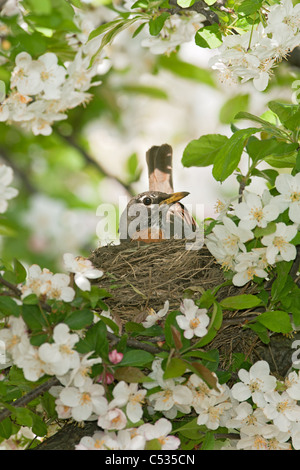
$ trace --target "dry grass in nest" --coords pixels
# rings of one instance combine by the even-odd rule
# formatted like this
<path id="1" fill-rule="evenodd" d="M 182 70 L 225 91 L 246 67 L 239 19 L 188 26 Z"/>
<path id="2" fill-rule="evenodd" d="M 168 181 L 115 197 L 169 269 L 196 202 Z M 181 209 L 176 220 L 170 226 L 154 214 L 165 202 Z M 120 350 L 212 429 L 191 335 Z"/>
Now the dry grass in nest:
<path id="1" fill-rule="evenodd" d="M 98 281 L 100 287 L 105 289 L 113 296 L 104 300 L 121 329 L 127 321 L 142 322 L 148 314 L 150 308 L 156 311 L 162 309 L 166 300 L 170 302 L 170 311 L 179 309 L 182 300 L 187 293 L 195 299 L 199 298 L 204 290 L 215 288 L 224 282 L 223 271 L 205 246 L 198 250 L 186 250 L 186 240 L 168 240 L 157 243 L 148 244 L 136 242 L 125 242 L 120 245 L 110 245 L 98 248 L 91 254 L 90 258 L 94 265 L 104 271 L 103 277 Z M 223 324 L 213 341 L 208 345 L 209 349 L 218 349 L 221 361 L 220 365 L 224 367 L 231 363 L 233 353 L 242 352 L 251 360 L 262 359 L 258 354 L 259 338 L 249 329 L 242 328 L 254 311 L 223 311 Z M 228 296 L 232 296 L 244 293 L 255 293 L 255 285 L 248 284 L 242 288 L 235 287 L 231 284 L 218 290 L 217 299 L 219 301 Z"/>
<path id="2" fill-rule="evenodd" d="M 170 303 L 170 309 L 178 309 L 186 289 L 193 289 L 199 295 L 199 289 L 206 290 L 220 284 L 224 281 L 222 272 L 207 248 L 203 247 L 199 250 L 186 250 L 186 240 L 167 240 L 157 243 L 148 244 L 136 242 L 126 242 L 116 246 L 110 245 L 99 248 L 92 253 L 91 259 L 94 265 L 102 269 L 105 273 L 99 284 L 114 296 L 106 301 L 112 311 L 120 317 L 121 321 L 132 320 L 149 308 L 156 311 L 162 308 L 167 299 Z"/>

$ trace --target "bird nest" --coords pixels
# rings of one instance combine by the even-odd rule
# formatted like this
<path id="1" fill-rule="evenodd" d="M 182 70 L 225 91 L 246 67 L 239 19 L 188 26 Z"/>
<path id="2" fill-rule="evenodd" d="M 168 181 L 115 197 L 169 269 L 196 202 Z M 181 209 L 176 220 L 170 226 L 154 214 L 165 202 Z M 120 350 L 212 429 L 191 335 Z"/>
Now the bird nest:
<path id="1" fill-rule="evenodd" d="M 129 321 L 142 322 L 149 313 L 150 309 L 157 311 L 163 308 L 165 301 L 169 301 L 169 311 L 178 310 L 184 297 L 199 299 L 204 291 L 220 286 L 225 281 L 223 272 L 219 265 L 205 246 L 196 250 L 186 250 L 186 240 L 176 240 L 172 239 L 150 244 L 138 242 L 125 242 L 119 245 L 109 245 L 98 248 L 92 252 L 90 258 L 96 268 L 100 268 L 105 272 L 99 281 L 99 286 L 110 294 L 105 301 L 120 329 L 123 330 L 124 324 Z M 219 349 L 221 364 L 224 368 L 232 363 L 235 354 L 240 352 L 253 361 L 264 358 L 266 354 L 266 349 L 257 336 L 252 330 L 244 327 L 248 320 L 255 312 L 246 310 L 240 311 L 225 310 L 223 314 L 223 324 L 213 341 L 208 345 L 208 349 Z M 250 283 L 241 288 L 225 283 L 217 292 L 217 300 L 244 293 L 255 293 L 255 286 Z M 272 360 L 271 369 L 278 370 L 278 364 L 275 356 Z M 288 367 L 290 356 L 282 362 L 282 370 Z"/>
<path id="2" fill-rule="evenodd" d="M 109 245 L 96 249 L 90 258 L 94 265 L 104 270 L 104 275 L 100 281 L 101 287 L 106 289 L 113 296 L 107 299 L 107 303 L 113 313 L 118 315 L 122 321 L 131 321 L 138 318 L 150 308 L 156 311 L 162 308 L 167 299 L 170 305 L 170 310 L 178 309 L 187 289 L 194 292 L 199 298 L 200 292 L 214 287 L 224 282 L 223 273 L 205 246 L 198 250 L 186 250 L 186 240 L 166 240 L 158 243 L 125 242 L 119 245 Z"/>

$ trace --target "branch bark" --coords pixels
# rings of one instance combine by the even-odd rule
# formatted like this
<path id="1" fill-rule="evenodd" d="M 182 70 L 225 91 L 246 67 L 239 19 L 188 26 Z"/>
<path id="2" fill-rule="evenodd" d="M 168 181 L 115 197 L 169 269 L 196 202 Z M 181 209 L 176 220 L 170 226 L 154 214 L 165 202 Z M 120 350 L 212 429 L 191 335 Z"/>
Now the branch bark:
<path id="1" fill-rule="evenodd" d="M 50 379 L 34 389 L 22 397 L 11 403 L 10 402 L 10 407 L 18 408 L 19 407 L 24 407 L 33 400 L 44 393 L 49 390 L 52 386 L 57 385 L 60 383 L 56 377 L 55 377 L 50 378 Z M 11 415 L 13 411 L 7 408 L 1 412 L 0 413 L 0 422 Z"/>
<path id="2" fill-rule="evenodd" d="M 79 152 L 82 156 L 86 162 L 88 164 L 94 167 L 104 176 L 114 180 L 123 187 L 130 197 L 134 196 L 135 193 L 131 185 L 126 183 L 116 176 L 111 174 L 97 161 L 75 140 L 73 136 L 68 136 L 62 135 L 58 130 L 57 132 L 61 139 L 65 140 L 68 144 Z"/>

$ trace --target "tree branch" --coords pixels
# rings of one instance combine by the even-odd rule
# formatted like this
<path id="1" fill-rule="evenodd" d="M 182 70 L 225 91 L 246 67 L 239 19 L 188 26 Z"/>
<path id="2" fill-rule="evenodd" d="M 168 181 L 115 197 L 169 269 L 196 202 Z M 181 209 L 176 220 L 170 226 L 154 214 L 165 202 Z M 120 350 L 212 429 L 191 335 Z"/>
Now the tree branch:
<path id="1" fill-rule="evenodd" d="M 171 14 L 175 14 L 179 12 L 188 11 L 194 11 L 203 15 L 204 15 L 208 24 L 219 23 L 219 19 L 217 14 L 213 11 L 210 8 L 204 1 L 200 0 L 196 2 L 191 6 L 187 8 L 183 8 L 177 4 L 177 0 L 169 0 L 169 4 L 174 6 L 175 7 L 168 10 Z M 222 4 L 223 6 L 223 1 Z"/>
<path id="2" fill-rule="evenodd" d="M 29 194 L 33 194 L 37 192 L 36 188 L 32 185 L 25 171 L 23 171 L 10 159 L 8 151 L 2 147 L 0 147 L 0 155 L 5 162 L 6 163 L 12 168 L 15 174 L 19 177 L 23 184 Z"/>
<path id="3" fill-rule="evenodd" d="M 11 403 L 10 402 L 10 407 L 18 408 L 19 407 L 24 407 L 33 400 L 44 393 L 45 392 L 49 390 L 52 386 L 57 385 L 60 383 L 56 377 L 51 377 L 51 378 L 25 395 Z M 0 422 L 11 415 L 13 411 L 7 408 L 0 413 Z"/>
<path id="4" fill-rule="evenodd" d="M 111 174 L 98 162 L 79 144 L 75 140 L 73 136 L 67 136 L 63 135 L 57 130 L 58 135 L 68 143 L 72 147 L 79 151 L 82 156 L 87 164 L 94 166 L 100 173 L 106 177 L 113 179 L 123 187 L 131 198 L 135 193 L 131 185 L 126 183 L 120 179 L 116 176 Z"/>
<path id="5" fill-rule="evenodd" d="M 127 339 L 127 344 L 128 346 L 136 349 L 140 349 L 148 352 L 152 354 L 157 354 L 162 352 L 162 349 L 158 347 L 153 346 L 146 343 L 144 343 L 134 339 Z M 119 338 L 113 334 L 109 332 L 107 332 L 107 337 L 116 344 L 120 341 L 121 338 Z"/>

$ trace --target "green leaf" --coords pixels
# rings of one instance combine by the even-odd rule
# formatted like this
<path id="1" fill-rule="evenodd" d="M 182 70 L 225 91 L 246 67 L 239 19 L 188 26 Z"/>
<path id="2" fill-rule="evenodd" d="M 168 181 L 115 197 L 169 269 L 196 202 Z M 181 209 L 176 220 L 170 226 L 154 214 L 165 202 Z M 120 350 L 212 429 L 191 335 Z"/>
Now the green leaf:
<path id="1" fill-rule="evenodd" d="M 5 439 L 9 439 L 13 432 L 13 428 L 11 420 L 8 416 L 7 418 L 6 418 L 0 422 L 0 436 Z"/>
<path id="2" fill-rule="evenodd" d="M 14 259 L 14 271 L 16 279 L 16 283 L 18 284 L 23 282 L 26 280 L 27 274 L 26 270 L 22 264 L 16 259 Z"/>
<path id="3" fill-rule="evenodd" d="M 220 150 L 225 144 L 228 140 L 228 137 L 218 134 L 210 134 L 202 136 L 196 140 L 192 140 L 186 147 L 183 152 L 182 163 L 184 167 L 198 166 L 205 167 L 213 164 L 216 156 Z"/>
<path id="4" fill-rule="evenodd" d="M 149 0 L 137 0 L 131 7 L 131 9 L 139 8 L 146 9 L 149 7 Z"/>
<path id="5" fill-rule="evenodd" d="M 131 154 L 126 163 L 127 172 L 128 172 L 131 177 L 132 177 L 136 174 L 138 167 L 139 161 L 136 153 L 134 152 L 135 153 Z"/>
<path id="6" fill-rule="evenodd" d="M 139 368 L 135 367 L 127 366 L 129 367 L 120 367 L 114 372 L 114 376 L 116 380 L 120 381 L 123 380 L 127 382 L 128 383 L 134 383 L 151 382 L 152 380 L 151 378 L 146 376 Z"/>
<path id="7" fill-rule="evenodd" d="M 224 124 L 228 124 L 232 123 L 235 119 L 235 117 L 239 111 L 246 111 L 249 105 L 250 94 L 239 94 L 226 101 L 221 108 L 219 115 L 220 122 Z"/>
<path id="8" fill-rule="evenodd" d="M 183 8 L 187 8 L 191 6 L 195 3 L 196 0 L 177 0 L 177 4 L 181 7 Z"/>
<path id="9" fill-rule="evenodd" d="M 285 128 L 291 130 L 291 131 L 295 131 L 299 129 L 300 125 L 300 110 L 298 107 L 298 111 L 289 118 L 290 119 L 285 120 L 284 125 Z"/>
<path id="10" fill-rule="evenodd" d="M 282 103 L 275 101 L 270 101 L 268 104 L 269 109 L 278 116 L 278 117 L 282 124 L 287 120 L 292 117 L 299 108 L 297 105 L 294 105 Z"/>
<path id="11" fill-rule="evenodd" d="M 47 435 L 48 431 L 48 428 L 44 421 L 37 415 L 35 413 L 31 413 L 32 421 L 32 432 L 38 436 L 42 437 L 43 436 Z"/>
<path id="12" fill-rule="evenodd" d="M 181 376 L 185 373 L 187 366 L 186 362 L 179 358 L 171 358 L 170 362 L 168 363 L 165 371 L 163 375 L 163 377 L 165 380 L 176 377 L 180 377 Z"/>
<path id="13" fill-rule="evenodd" d="M 130 321 L 129 321 L 125 323 L 125 331 L 129 333 L 140 333 L 144 331 L 145 329 L 146 328 L 142 325 L 138 323 Z"/>
<path id="14" fill-rule="evenodd" d="M 222 36 L 219 26 L 217 23 L 207 26 L 205 26 L 197 31 L 195 37 L 195 41 L 198 46 L 204 48 L 208 48 L 212 49 L 217 48 L 223 43 Z"/>
<path id="15" fill-rule="evenodd" d="M 176 317 L 181 313 L 177 311 L 173 311 L 175 312 L 170 312 L 166 318 L 164 329 L 165 337 L 166 342 L 169 347 L 174 348 L 176 349 L 176 345 L 174 339 L 174 330 L 171 328 L 173 327 L 178 330 L 181 336 L 181 340 L 182 344 L 184 347 L 188 347 L 190 341 L 185 338 L 184 339 L 183 333 L 180 329 L 176 320 Z"/>
<path id="16" fill-rule="evenodd" d="M 277 126 L 274 122 L 274 120 L 271 120 L 270 116 L 268 114 L 268 120 L 264 119 L 261 117 L 259 117 L 247 112 L 239 112 L 235 117 L 236 120 L 241 119 L 246 119 L 255 122 L 259 123 L 261 126 L 261 130 L 262 130 L 267 134 L 273 135 L 274 136 L 280 139 L 285 141 L 287 137 L 287 133 L 283 130 L 278 127 Z M 275 117 L 276 117 L 276 115 L 270 111 L 268 112 L 273 114 L 271 115 Z M 265 112 L 263 116 L 267 116 Z"/>
<path id="17" fill-rule="evenodd" d="M 193 418 L 188 422 L 176 428 L 176 433 L 180 433 L 181 434 L 188 439 L 197 440 L 200 438 L 202 433 L 207 431 L 207 428 L 203 425 L 198 425 L 197 422 L 197 418 Z"/>
<path id="18" fill-rule="evenodd" d="M 21 308 L 12 298 L 8 297 L 1 296 L 0 299 L 0 318 L 1 318 L 12 315 L 17 317 L 19 316 L 21 312 Z"/>
<path id="19" fill-rule="evenodd" d="M 68 317 L 67 316 L 64 320 L 64 324 L 65 323 L 71 328 L 69 329 L 75 330 L 82 329 L 88 326 L 93 322 L 94 314 L 91 310 L 87 309 L 83 309 L 72 312 Z"/>
<path id="20" fill-rule="evenodd" d="M 21 407 L 19 408 L 14 408 L 12 414 L 14 417 L 17 423 L 22 426 L 26 426 L 31 428 L 32 426 L 33 421 L 32 417 L 32 413 L 29 409 Z"/>
<path id="21" fill-rule="evenodd" d="M 102 39 L 101 43 L 98 49 L 91 59 L 91 65 L 92 65 L 95 59 L 105 46 L 110 44 L 113 40 L 119 33 L 133 25 L 136 21 L 140 20 L 140 16 L 133 17 L 135 18 L 117 20 L 111 29 L 108 29 L 103 36 Z M 91 32 L 89 39 L 89 40 L 93 37 Z M 112 25 L 114 22 L 109 23 Z"/>
<path id="22" fill-rule="evenodd" d="M 152 354 L 146 351 L 140 350 L 130 350 L 126 352 L 125 351 L 122 361 L 120 362 L 120 366 L 143 366 L 153 361 L 154 357 Z"/>
<path id="23" fill-rule="evenodd" d="M 98 355 L 108 361 L 108 356 L 109 346 L 107 338 L 107 331 L 106 326 L 104 322 L 100 320 L 91 327 L 86 333 L 85 337 L 80 340 L 76 345 L 76 350 L 80 353 L 85 354 L 89 352 L 94 351 Z"/>
<path id="24" fill-rule="evenodd" d="M 262 0 L 244 0 L 237 8 L 237 12 L 242 14 L 246 16 L 248 16 L 254 13 L 259 10 L 262 6 Z"/>
<path id="25" fill-rule="evenodd" d="M 29 9 L 29 11 L 39 15 L 48 15 L 52 12 L 52 7 L 51 0 L 42 0 L 44 1 L 36 0 L 23 0 L 23 4 Z"/>
<path id="26" fill-rule="evenodd" d="M 219 151 L 215 157 L 213 169 L 213 175 L 216 180 L 222 182 L 226 180 L 237 168 L 245 145 L 249 137 L 253 134 L 260 131 L 256 128 L 248 128 L 246 129 L 241 129 L 236 131 L 224 145 Z"/>
<path id="27" fill-rule="evenodd" d="M 219 391 L 217 384 L 218 384 L 218 380 L 214 374 L 205 366 L 202 364 L 198 362 L 193 362 L 187 365 L 188 368 L 194 372 L 204 380 L 210 388 L 212 388 L 217 391 Z"/>
<path id="28" fill-rule="evenodd" d="M 198 348 L 203 347 L 212 341 L 212 340 L 216 335 L 222 324 L 223 320 L 223 313 L 221 305 L 215 301 L 213 311 L 210 323 L 208 327 L 208 330 L 206 335 L 193 345 L 194 348 Z"/>
<path id="29" fill-rule="evenodd" d="M 296 152 L 293 152 L 285 155 L 273 156 L 274 155 L 265 158 L 264 161 L 271 166 L 275 168 L 292 168 L 295 166 L 296 162 Z M 292 145 L 294 144 L 289 144 Z"/>
<path id="30" fill-rule="evenodd" d="M 284 126 L 286 128 L 290 130 L 294 131 L 298 129 L 300 125 L 300 110 L 299 105 L 281 103 L 276 101 L 270 101 L 268 104 L 269 109 L 277 115 L 280 121 Z"/>
<path id="31" fill-rule="evenodd" d="M 28 294 L 23 300 L 23 304 L 26 305 L 37 305 L 39 301 L 39 300 L 36 294 Z"/>
<path id="32" fill-rule="evenodd" d="M 83 6 L 81 0 L 69 0 L 71 4 L 78 8 L 82 8 Z"/>
<path id="33" fill-rule="evenodd" d="M 250 294 L 240 294 L 242 295 L 232 296 L 228 297 L 219 302 L 223 308 L 235 310 L 241 310 L 245 309 L 254 308 L 258 306 L 262 303 L 261 299 L 260 299 L 254 295 Z"/>
<path id="34" fill-rule="evenodd" d="M 156 87 L 147 86 L 138 84 L 125 84 L 121 86 L 120 85 L 120 90 L 128 93 L 139 94 L 147 96 L 154 99 L 159 99 L 164 100 L 168 99 L 168 95 L 166 91 L 160 88 Z"/>
<path id="35" fill-rule="evenodd" d="M 89 35 L 88 40 L 89 41 L 102 34 L 107 31 L 120 22 L 120 20 L 118 19 L 110 22 L 101 24 L 101 25 L 92 31 L 91 32 Z"/>
<path id="36" fill-rule="evenodd" d="M 41 311 L 41 310 L 38 306 L 34 305 L 23 305 L 22 308 L 22 315 L 23 319 L 31 331 L 38 331 L 42 329 L 43 327 L 47 326 L 47 322 L 45 317 L 45 313 Z"/>
<path id="37" fill-rule="evenodd" d="M 261 341 L 265 344 L 269 344 L 270 342 L 269 332 L 268 331 L 266 327 L 262 324 L 258 322 L 255 323 L 246 325 L 245 327 L 250 329 L 255 332 Z"/>
<path id="38" fill-rule="evenodd" d="M 290 333 L 293 329 L 288 313 L 278 310 L 273 311 L 268 311 L 261 314 L 257 317 L 256 322 L 260 323 L 270 330 L 279 333 Z"/>
<path id="39" fill-rule="evenodd" d="M 158 66 L 169 71 L 182 78 L 183 78 L 205 84 L 211 87 L 216 88 L 215 82 L 212 73 L 208 70 L 189 63 L 179 59 L 176 54 L 171 54 L 170 56 L 162 55 L 158 57 Z"/>
<path id="40" fill-rule="evenodd" d="M 296 157 L 295 168 L 296 172 L 300 172 L 300 151 L 299 149 L 296 155 Z"/>
<path id="41" fill-rule="evenodd" d="M 267 168 L 263 170 L 259 170 L 256 168 L 254 168 L 251 172 L 251 176 L 257 176 L 266 179 L 269 184 L 273 187 L 275 186 L 275 181 L 278 175 L 279 174 L 277 170 Z"/>
<path id="42" fill-rule="evenodd" d="M 94 308 L 97 306 L 103 307 L 103 303 L 101 299 L 109 298 L 113 295 L 104 289 L 100 288 L 96 285 L 92 285 L 90 291 L 83 291 L 81 292 L 81 296 L 86 299 L 89 300 L 91 307 Z"/>
<path id="43" fill-rule="evenodd" d="M 254 232 L 255 238 L 259 238 L 263 236 L 269 235 L 275 232 L 276 230 L 276 224 L 275 222 L 271 222 L 264 228 L 262 228 L 257 226 L 254 230 Z"/>
<path id="44" fill-rule="evenodd" d="M 289 272 L 291 268 L 293 261 L 287 262 L 283 261 L 276 264 L 276 278 L 272 284 L 271 291 L 272 300 L 275 302 L 281 299 L 285 292 L 285 290 L 287 294 L 294 283 L 292 279 L 289 275 Z"/>
<path id="45" fill-rule="evenodd" d="M 205 433 L 205 434 L 201 448 L 201 450 L 212 450 L 214 449 L 215 441 L 214 433 L 212 431 Z"/>
<path id="46" fill-rule="evenodd" d="M 145 449 L 146 451 L 161 450 L 161 444 L 159 440 L 157 439 L 151 439 L 146 442 Z"/>
<path id="47" fill-rule="evenodd" d="M 155 18 L 151 18 L 149 22 L 149 31 L 151 35 L 156 36 L 158 35 L 163 27 L 166 20 L 170 17 L 170 13 L 166 12 L 164 12 Z"/>

